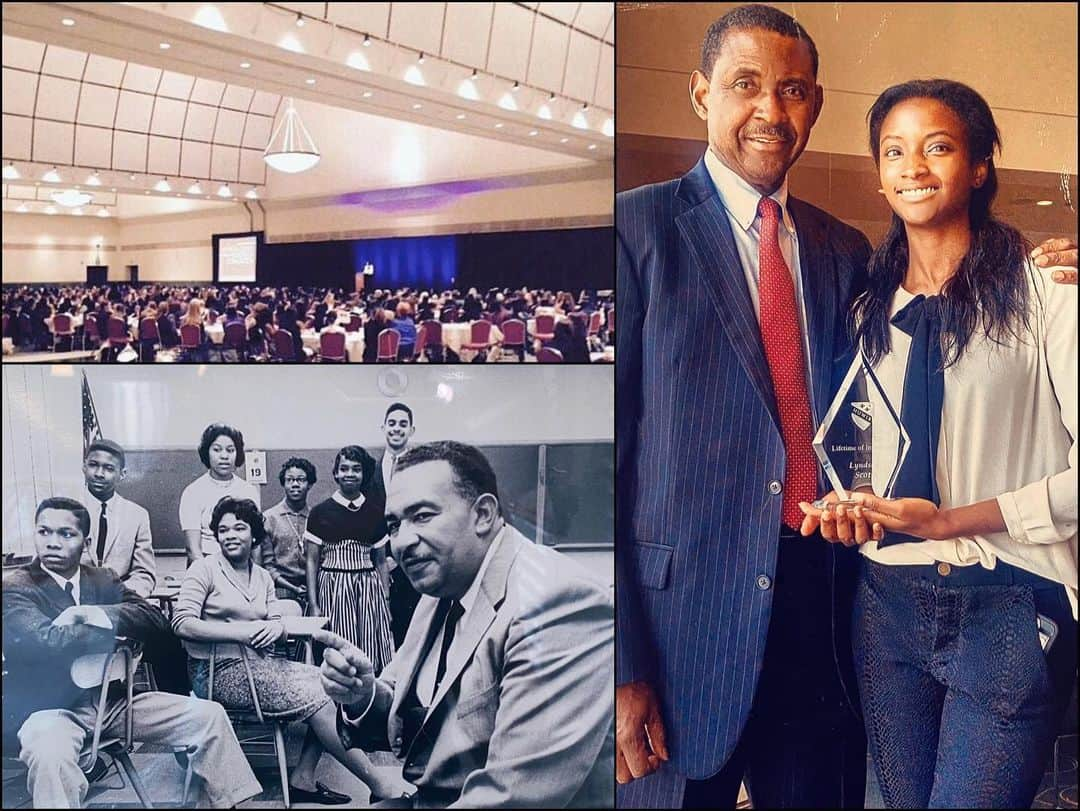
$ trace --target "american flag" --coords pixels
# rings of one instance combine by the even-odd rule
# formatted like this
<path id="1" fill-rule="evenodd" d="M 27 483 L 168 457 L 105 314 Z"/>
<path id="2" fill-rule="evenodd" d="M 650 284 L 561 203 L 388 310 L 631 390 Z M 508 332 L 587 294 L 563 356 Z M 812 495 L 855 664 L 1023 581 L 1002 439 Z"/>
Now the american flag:
<path id="1" fill-rule="evenodd" d="M 96 412 L 85 371 L 82 371 L 82 408 L 83 448 L 84 457 L 88 447 L 94 440 L 99 439 L 103 436 Z"/>

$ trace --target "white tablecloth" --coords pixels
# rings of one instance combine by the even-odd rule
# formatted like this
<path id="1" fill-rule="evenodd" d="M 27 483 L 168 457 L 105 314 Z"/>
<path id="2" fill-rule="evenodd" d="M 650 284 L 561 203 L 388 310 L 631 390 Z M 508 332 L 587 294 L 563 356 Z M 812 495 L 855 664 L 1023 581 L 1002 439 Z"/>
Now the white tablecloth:
<path id="1" fill-rule="evenodd" d="M 442 325 L 443 345 L 460 355 L 462 345 L 471 341 L 471 323 L 451 323 Z M 493 346 L 503 340 L 503 335 L 499 328 L 493 325 L 489 337 L 489 346 Z"/>
<path id="2" fill-rule="evenodd" d="M 536 334 L 536 318 L 530 318 L 527 322 L 527 330 L 530 335 Z M 555 323 L 564 322 L 569 320 L 566 315 L 558 314 L 560 315 L 555 315 Z M 541 310 L 545 308 L 537 308 Z"/>
<path id="3" fill-rule="evenodd" d="M 361 363 L 363 359 L 364 345 L 364 338 L 362 330 L 354 332 L 346 333 L 346 353 L 350 362 Z M 320 349 L 320 334 L 312 330 L 302 330 L 301 337 L 304 346 L 317 355 Z"/>
<path id="4" fill-rule="evenodd" d="M 224 326 L 220 323 L 216 323 L 211 325 L 206 325 L 204 328 L 205 333 L 209 340 L 216 344 L 222 344 L 224 337 Z"/>
<path id="5" fill-rule="evenodd" d="M 5 337 L 2 340 L 2 351 L 4 355 L 11 354 L 14 352 L 13 339 Z"/>
<path id="6" fill-rule="evenodd" d="M 84 319 L 83 315 L 72 315 L 72 328 L 75 330 L 79 329 L 83 324 Z M 53 333 L 53 325 L 52 327 L 53 317 L 47 317 L 45 322 L 49 331 Z"/>

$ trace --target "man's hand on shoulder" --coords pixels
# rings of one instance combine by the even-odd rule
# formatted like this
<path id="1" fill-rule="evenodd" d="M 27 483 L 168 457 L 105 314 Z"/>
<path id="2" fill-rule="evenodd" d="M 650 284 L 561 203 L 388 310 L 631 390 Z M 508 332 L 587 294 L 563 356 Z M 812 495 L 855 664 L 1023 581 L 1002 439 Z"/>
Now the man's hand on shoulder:
<path id="1" fill-rule="evenodd" d="M 651 685 L 644 682 L 632 682 L 616 687 L 616 778 L 618 783 L 625 784 L 654 772 L 669 758 L 666 742 L 666 735 L 660 712 L 659 701 Z"/>
<path id="2" fill-rule="evenodd" d="M 1074 240 L 1067 238 L 1048 239 L 1031 251 L 1031 255 L 1036 265 L 1042 268 L 1054 268 L 1050 275 L 1052 280 L 1058 283 L 1077 285 L 1078 247 Z"/>

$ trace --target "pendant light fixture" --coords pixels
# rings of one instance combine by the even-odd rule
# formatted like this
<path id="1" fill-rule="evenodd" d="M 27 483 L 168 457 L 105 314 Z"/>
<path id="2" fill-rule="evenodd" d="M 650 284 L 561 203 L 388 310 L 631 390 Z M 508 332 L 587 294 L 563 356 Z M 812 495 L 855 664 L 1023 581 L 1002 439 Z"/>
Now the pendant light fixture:
<path id="1" fill-rule="evenodd" d="M 320 161 L 320 154 L 295 109 L 292 98 L 287 98 L 284 116 L 274 133 L 264 153 L 264 159 L 271 168 L 288 173 L 296 173 L 305 171 L 315 166 Z"/>

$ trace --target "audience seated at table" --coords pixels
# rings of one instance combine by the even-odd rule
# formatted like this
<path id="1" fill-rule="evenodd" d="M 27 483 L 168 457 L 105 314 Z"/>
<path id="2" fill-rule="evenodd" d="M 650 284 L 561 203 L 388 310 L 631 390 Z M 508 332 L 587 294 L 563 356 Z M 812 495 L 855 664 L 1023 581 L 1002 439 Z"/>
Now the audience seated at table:
<path id="1" fill-rule="evenodd" d="M 116 347 L 109 347 L 108 320 L 118 317 L 127 323 L 129 339 L 142 361 L 274 361 L 280 343 L 272 339 L 279 329 L 290 333 L 296 361 L 303 362 L 318 354 L 320 334 L 325 330 L 360 332 L 349 339 L 349 359 L 375 362 L 378 332 L 392 327 L 400 333 L 399 352 L 401 359 L 413 360 L 418 326 L 429 319 L 445 324 L 469 324 L 483 318 L 498 327 L 512 317 L 528 323 L 538 315 L 554 315 L 558 321 L 577 313 L 602 312 L 599 342 L 610 343 L 606 325 L 614 305 L 613 291 L 582 290 L 578 293 L 526 288 L 493 288 L 484 293 L 472 287 L 466 291 L 401 288 L 359 292 L 340 288 L 292 286 L 148 284 L 111 283 L 102 285 L 29 285 L 5 287 L 3 294 L 4 336 L 12 344 L 4 351 L 41 352 L 54 350 L 52 319 L 57 314 L 71 315 L 75 329 L 73 336 L 56 335 L 56 351 L 76 349 L 101 350 L 101 360 L 116 361 Z M 239 322 L 248 330 L 245 352 L 222 351 L 225 326 Z M 196 347 L 182 347 L 182 329 L 186 324 L 200 328 Z M 139 326 L 144 318 L 156 319 L 158 336 L 139 339 Z M 94 314 L 97 330 L 86 329 L 85 318 Z M 452 350 L 445 353 L 446 360 L 457 361 L 459 356 Z"/>

